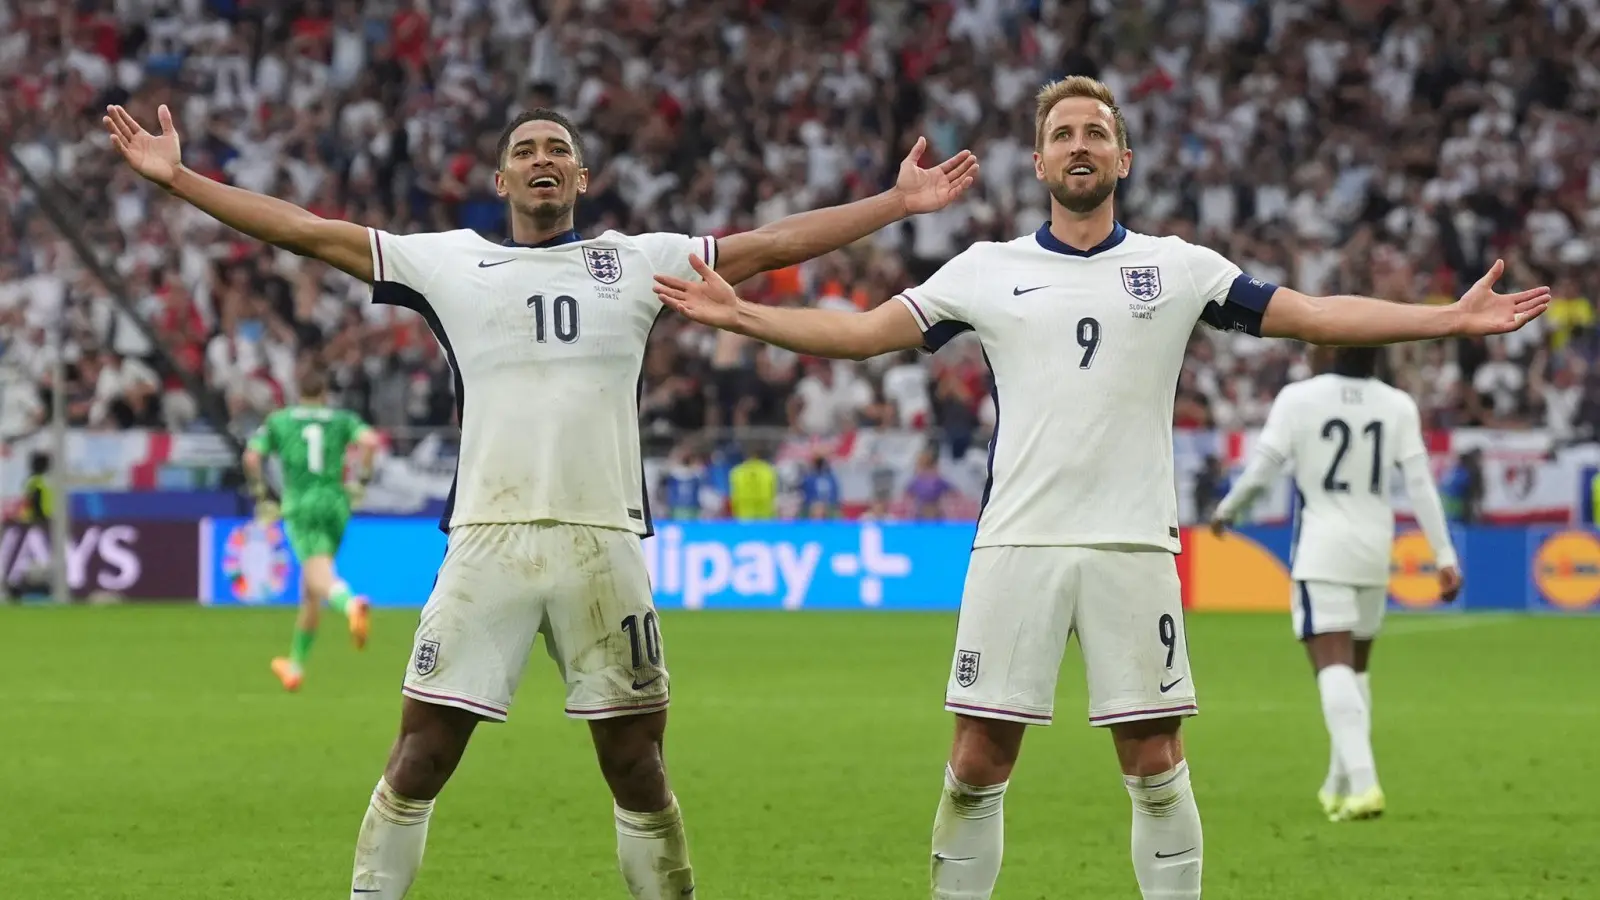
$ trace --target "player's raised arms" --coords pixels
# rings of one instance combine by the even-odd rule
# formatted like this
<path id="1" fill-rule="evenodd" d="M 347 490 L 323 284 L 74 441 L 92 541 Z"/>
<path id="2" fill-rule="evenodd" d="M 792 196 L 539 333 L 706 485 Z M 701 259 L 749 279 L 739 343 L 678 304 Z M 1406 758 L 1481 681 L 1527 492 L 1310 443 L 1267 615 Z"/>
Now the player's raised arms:
<path id="1" fill-rule="evenodd" d="M 961 196 L 975 181 L 979 173 L 979 161 L 969 150 L 960 151 L 936 167 L 923 168 L 920 160 L 927 147 L 926 138 L 919 138 L 900 164 L 894 188 L 858 202 L 799 213 L 756 229 L 719 238 L 715 268 L 728 283 L 735 285 L 760 272 L 774 270 L 812 259 L 859 240 L 906 217 L 940 210 Z"/>
<path id="2" fill-rule="evenodd" d="M 223 184 L 185 167 L 181 160 L 179 135 L 166 104 L 158 107 L 159 134 L 148 133 L 123 106 L 111 105 L 103 119 L 111 141 L 127 163 L 143 177 L 232 228 L 260 240 L 304 256 L 319 259 L 369 284 L 374 278 L 368 230 L 363 226 L 340 220 L 323 218 L 286 201 Z"/>
<path id="3" fill-rule="evenodd" d="M 655 291 L 664 303 L 694 321 L 722 329 L 744 334 L 801 354 L 835 358 L 865 359 L 890 352 L 924 346 L 924 334 L 911 312 L 901 303 L 888 302 L 866 312 L 765 306 L 740 299 L 720 270 L 714 271 L 696 258 L 689 262 L 703 281 L 693 282 L 660 273 L 655 277 Z"/>
<path id="4" fill-rule="evenodd" d="M 1545 285 L 1506 295 L 1493 290 L 1504 271 L 1504 261 L 1497 259 L 1486 274 L 1452 305 L 1432 305 L 1394 303 L 1368 297 L 1350 296 L 1313 297 L 1280 286 L 1273 294 L 1262 321 L 1261 336 L 1292 338 L 1315 344 L 1334 346 L 1359 346 L 1459 336 L 1480 336 L 1512 332 L 1542 313 L 1549 305 L 1550 289 Z"/>

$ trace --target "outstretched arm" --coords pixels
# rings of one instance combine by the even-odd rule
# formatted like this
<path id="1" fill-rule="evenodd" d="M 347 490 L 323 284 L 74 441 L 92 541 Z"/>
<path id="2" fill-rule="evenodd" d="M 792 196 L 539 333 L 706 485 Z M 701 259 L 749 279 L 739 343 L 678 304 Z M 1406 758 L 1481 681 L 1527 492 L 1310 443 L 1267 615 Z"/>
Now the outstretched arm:
<path id="1" fill-rule="evenodd" d="M 975 156 L 965 149 L 935 168 L 923 170 L 918 163 L 926 147 L 926 138 L 920 138 L 901 164 L 896 186 L 875 196 L 847 204 L 796 214 L 757 229 L 728 236 L 718 241 L 716 270 L 731 284 L 737 284 L 760 272 L 777 269 L 815 258 L 850 244 L 908 216 L 935 211 L 956 200 L 975 180 L 979 167 Z"/>
<path id="2" fill-rule="evenodd" d="M 1454 304 L 1439 306 L 1397 303 L 1359 296 L 1313 297 L 1280 287 L 1273 294 L 1261 322 L 1262 336 L 1293 338 L 1315 344 L 1365 346 L 1457 336 L 1480 336 L 1514 331 L 1543 312 L 1549 303 L 1550 289 L 1543 286 L 1513 294 L 1499 294 L 1493 289 L 1504 270 L 1504 262 L 1497 259 L 1491 269 Z"/>
<path id="3" fill-rule="evenodd" d="M 143 129 L 122 106 L 109 106 L 103 119 L 112 143 L 130 166 L 142 176 L 232 228 L 250 236 L 302 255 L 322 260 L 368 283 L 374 279 L 368 231 L 362 226 L 339 220 L 325 219 L 285 201 L 216 182 L 182 165 L 178 134 L 166 105 L 158 108 L 160 135 L 152 135 Z"/>
<path id="4" fill-rule="evenodd" d="M 774 307 L 751 303 L 738 297 L 726 279 L 697 257 L 691 257 L 690 263 L 703 281 L 693 282 L 662 274 L 656 276 L 655 292 L 666 304 L 694 321 L 753 337 L 801 354 L 836 359 L 865 359 L 892 351 L 920 347 L 924 343 L 923 332 L 910 311 L 900 302 L 887 302 L 868 312 Z"/>
<path id="5" fill-rule="evenodd" d="M 1259 495 L 1268 489 L 1293 458 L 1293 443 L 1291 437 L 1291 409 L 1295 396 L 1292 388 L 1281 392 L 1271 408 L 1257 440 L 1257 445 L 1244 471 L 1213 512 L 1211 526 L 1213 533 L 1219 535 L 1253 504 Z"/>
<path id="6" fill-rule="evenodd" d="M 1213 513 L 1211 525 L 1213 532 L 1219 534 L 1253 504 L 1259 495 L 1269 488 L 1279 474 L 1286 461 L 1275 452 L 1262 448 L 1255 453 L 1238 480 L 1219 503 Z"/>

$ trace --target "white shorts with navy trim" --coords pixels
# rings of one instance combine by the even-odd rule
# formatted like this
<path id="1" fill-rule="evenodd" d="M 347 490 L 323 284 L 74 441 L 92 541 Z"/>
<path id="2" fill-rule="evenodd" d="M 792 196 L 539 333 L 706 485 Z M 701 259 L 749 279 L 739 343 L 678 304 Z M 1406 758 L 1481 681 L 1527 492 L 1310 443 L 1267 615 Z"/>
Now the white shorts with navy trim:
<path id="1" fill-rule="evenodd" d="M 438 579 L 422 612 L 402 690 L 408 696 L 424 702 L 459 707 L 496 722 L 505 720 L 536 636 L 544 634 L 547 650 L 566 682 L 566 715 L 576 718 L 594 719 L 654 712 L 668 706 L 669 681 L 646 565 L 638 535 L 617 529 L 555 523 L 463 525 L 452 529 Z"/>
<path id="2" fill-rule="evenodd" d="M 1369 640 L 1377 635 L 1382 626 L 1387 604 L 1387 585 L 1357 585 L 1320 581 L 1295 581 L 1292 586 L 1291 609 L 1294 632 L 1301 641 L 1318 634 L 1350 632 L 1357 640 Z"/>
<path id="3" fill-rule="evenodd" d="M 945 709 L 960 714 L 1035 724 L 1051 723 L 1058 676 L 1066 643 L 1076 633 L 1083 655 L 1089 698 L 1089 722 L 1097 726 L 1144 719 L 1191 716 L 1197 713 L 1195 688 L 1189 666 L 1180 587 L 1174 554 L 1166 550 L 1060 546 L 979 547 L 972 551 L 961 608 L 955 652 L 947 688 Z"/>

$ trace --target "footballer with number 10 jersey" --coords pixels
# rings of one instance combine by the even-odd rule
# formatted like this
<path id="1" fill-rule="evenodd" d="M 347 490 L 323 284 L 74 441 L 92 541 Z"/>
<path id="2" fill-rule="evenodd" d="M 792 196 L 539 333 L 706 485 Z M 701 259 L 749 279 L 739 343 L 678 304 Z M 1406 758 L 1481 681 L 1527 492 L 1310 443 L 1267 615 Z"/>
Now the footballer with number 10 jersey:
<path id="1" fill-rule="evenodd" d="M 542 630 L 568 683 L 567 714 L 587 719 L 636 713 L 667 705 L 668 680 L 660 653 L 650 589 L 638 537 L 652 533 L 638 439 L 637 392 L 648 335 L 662 306 L 650 289 L 657 271 L 691 276 L 690 254 L 714 266 L 717 246 L 712 238 L 657 233 L 631 236 L 611 231 L 586 241 L 573 231 L 538 245 L 495 244 L 468 230 L 402 236 L 370 230 L 375 302 L 411 308 L 422 314 L 445 349 L 455 378 L 462 428 L 459 469 L 474 476 L 456 481 L 440 527 L 487 526 L 452 534 L 437 585 L 423 613 L 403 691 L 423 701 L 459 706 L 492 719 L 505 719 L 535 636 Z M 507 541 L 525 543 L 513 558 L 524 560 L 526 578 L 496 578 Z M 503 527 L 530 522 L 561 523 L 546 531 L 507 530 Z M 480 404 L 494 415 L 470 414 Z M 632 631 L 617 625 L 632 618 Z"/>

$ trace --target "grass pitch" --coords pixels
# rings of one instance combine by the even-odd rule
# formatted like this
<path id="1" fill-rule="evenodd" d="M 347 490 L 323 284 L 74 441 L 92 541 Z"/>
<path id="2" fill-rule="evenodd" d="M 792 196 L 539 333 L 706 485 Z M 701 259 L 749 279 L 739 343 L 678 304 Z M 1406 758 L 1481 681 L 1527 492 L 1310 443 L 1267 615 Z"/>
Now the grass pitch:
<path id="1" fill-rule="evenodd" d="M 369 651 L 355 654 L 340 630 L 324 630 L 301 694 L 284 695 L 266 665 L 288 646 L 292 611 L 122 607 L 0 609 L 11 662 L 0 677 L 0 896 L 22 900 L 232 900 L 347 897 L 353 837 L 394 733 L 415 611 L 380 612 Z M 1329 825 L 1314 804 L 1328 754 L 1314 683 L 1285 617 L 1191 616 L 1189 630 L 1202 711 L 1186 733 L 1206 834 L 1206 897 L 1287 900 L 1600 898 L 1591 844 L 1600 831 L 1595 749 L 1600 743 L 1599 619 L 1395 617 L 1374 658 L 1375 746 L 1391 812 L 1378 822 Z M 686 815 L 701 896 L 711 900 L 924 899 L 929 832 L 951 727 L 940 706 L 955 622 L 946 614 L 668 613 L 662 623 L 674 685 L 668 763 Z M 483 727 L 436 811 L 415 899 L 626 898 L 614 865 L 610 806 L 582 725 L 564 719 L 552 664 L 537 650 L 508 725 Z M 1006 803 L 1006 859 L 995 900 L 1138 898 L 1127 854 L 1129 811 L 1107 736 L 1086 726 L 1079 656 L 1069 650 L 1054 727 L 1032 730 Z"/>

